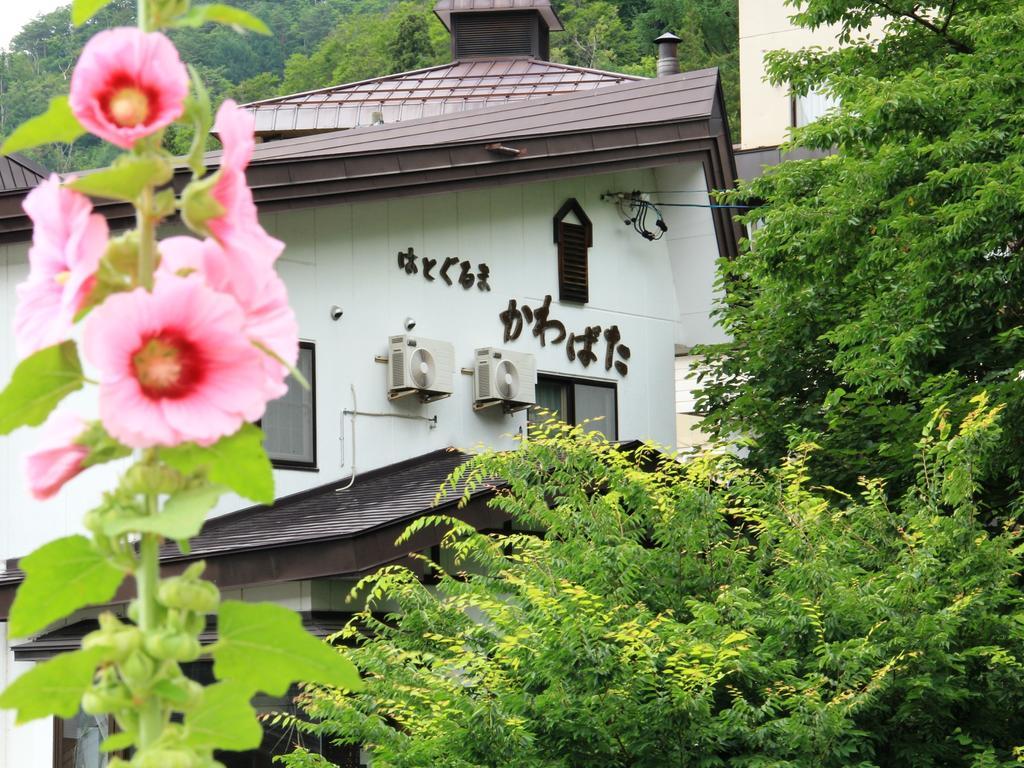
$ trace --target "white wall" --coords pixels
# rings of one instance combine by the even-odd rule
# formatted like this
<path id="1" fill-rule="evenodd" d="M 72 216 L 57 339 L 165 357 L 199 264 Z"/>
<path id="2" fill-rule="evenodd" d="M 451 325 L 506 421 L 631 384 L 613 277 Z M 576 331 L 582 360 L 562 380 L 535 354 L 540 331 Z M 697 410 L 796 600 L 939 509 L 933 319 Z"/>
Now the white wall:
<path id="1" fill-rule="evenodd" d="M 360 472 L 450 445 L 470 449 L 479 444 L 512 446 L 507 436 L 525 427 L 525 413 L 508 418 L 495 408 L 478 414 L 471 409 L 473 378 L 457 371 L 472 364 L 475 347 L 504 345 L 499 315 L 514 297 L 519 305 L 539 306 L 547 293 L 554 297 L 551 315 L 572 331 L 582 331 L 586 325 L 618 326 L 632 353 L 626 378 L 603 369 L 604 341 L 595 348 L 602 360 L 588 368 L 567 359 L 564 344 L 541 347 L 528 328 L 508 347 L 537 355 L 540 371 L 616 381 L 619 388 L 619 435 L 674 442 L 671 409 L 673 387 L 672 354 L 677 306 L 667 242 L 650 244 L 621 223 L 613 204 L 599 200 L 603 192 L 653 185 L 652 173 L 637 173 L 553 183 L 514 186 L 361 205 L 314 209 L 267 216 L 267 228 L 290 244 L 280 268 L 290 287 L 304 337 L 317 342 L 318 476 L 296 472 L 280 473 L 280 492 L 288 492 L 347 475 L 351 464 L 351 436 L 347 432 L 343 462 L 338 437 L 341 410 L 351 407 L 350 383 L 355 383 L 359 410 L 438 416 L 437 429 L 407 419 L 357 419 L 357 464 Z M 411 397 L 390 404 L 386 396 L 386 366 L 374 362 L 374 356 L 385 354 L 388 335 L 401 333 L 406 316 L 416 319 L 415 334 L 453 342 L 456 352 L 456 395 L 426 406 Z M 557 252 L 552 235 L 552 216 L 567 198 L 576 196 L 594 223 L 594 245 L 590 253 L 590 302 L 583 307 L 558 305 Z M 490 265 L 491 293 L 446 286 L 437 274 L 447 256 Z M 412 246 L 417 254 L 438 260 L 433 283 L 397 269 L 397 253 Z M 335 303 L 345 310 L 340 322 L 331 321 L 328 309 Z"/>
<path id="2" fill-rule="evenodd" d="M 604 340 L 594 348 L 601 360 L 588 368 L 567 359 L 564 344 L 541 347 L 528 328 L 508 347 L 537 355 L 539 371 L 617 382 L 620 438 L 648 438 L 665 445 L 675 444 L 674 344 L 721 340 L 708 318 L 717 247 L 709 210 L 702 208 L 665 208 L 670 233 L 651 244 L 622 223 L 615 205 L 599 198 L 608 191 L 691 189 L 706 183 L 699 163 L 663 169 L 378 202 L 301 210 L 263 216 L 265 226 L 289 245 L 279 264 L 300 322 L 302 338 L 316 342 L 318 472 L 276 471 L 278 496 L 346 477 L 352 469 L 352 436 L 347 423 L 342 460 L 341 410 L 352 407 L 350 385 L 355 384 L 359 410 L 438 416 L 437 429 L 409 419 L 357 419 L 357 469 L 361 472 L 445 447 L 512 446 L 510 437 L 525 427 L 525 413 L 505 417 L 498 409 L 473 412 L 473 378 L 457 371 L 471 365 L 475 347 L 503 344 L 499 314 L 513 297 L 520 305 L 540 306 L 546 293 L 554 297 L 551 315 L 572 331 L 617 324 L 632 353 L 627 377 L 604 369 Z M 30 500 L 21 471 L 21 456 L 34 444 L 35 434 L 23 429 L 0 442 L 0 560 L 21 556 L 47 540 L 78 530 L 81 516 L 112 485 L 117 467 L 98 468 L 72 481 L 64 491 L 45 504 Z M 386 366 L 373 361 L 385 353 L 388 335 L 402 333 L 406 316 L 416 319 L 416 335 L 452 341 L 456 351 L 455 396 L 426 406 L 413 397 L 389 403 L 386 396 Z M 552 234 L 552 216 L 568 197 L 577 197 L 594 224 L 594 246 L 590 252 L 590 302 L 584 306 L 558 304 L 557 253 Z M 448 255 L 490 265 L 490 293 L 443 284 L 438 272 Z M 0 267 L 6 274 L 0 294 L 0 321 L 10 327 L 14 287 L 26 275 L 25 244 L 2 246 Z M 412 246 L 418 256 L 437 259 L 434 283 L 397 269 L 397 253 Z M 0 336 L 0 376 L 7 379 L 12 361 L 10 333 Z M 69 404 L 93 414 L 92 393 L 79 393 Z M 340 322 L 332 321 L 329 308 L 337 303 L 345 312 Z M 242 500 L 226 499 L 219 512 L 240 508 Z"/>

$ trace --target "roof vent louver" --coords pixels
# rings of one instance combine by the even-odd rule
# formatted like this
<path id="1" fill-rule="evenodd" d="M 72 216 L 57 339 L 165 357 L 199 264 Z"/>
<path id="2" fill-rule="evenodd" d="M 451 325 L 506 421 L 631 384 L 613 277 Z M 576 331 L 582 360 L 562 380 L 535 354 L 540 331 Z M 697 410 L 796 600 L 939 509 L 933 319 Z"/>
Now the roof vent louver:
<path id="1" fill-rule="evenodd" d="M 544 57 L 541 49 L 540 18 L 536 12 L 518 12 L 502 13 L 452 14 L 453 53 L 456 59 L 505 57 L 519 56 Z"/>

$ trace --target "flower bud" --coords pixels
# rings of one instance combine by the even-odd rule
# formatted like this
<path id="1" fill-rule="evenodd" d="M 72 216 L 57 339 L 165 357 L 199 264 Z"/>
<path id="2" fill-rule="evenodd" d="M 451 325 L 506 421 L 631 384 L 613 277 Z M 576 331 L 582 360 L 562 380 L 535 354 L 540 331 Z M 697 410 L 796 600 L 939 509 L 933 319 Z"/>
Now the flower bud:
<path id="1" fill-rule="evenodd" d="M 212 194 L 213 188 L 217 183 L 222 175 L 218 172 L 201 180 L 193 181 L 185 187 L 181 197 L 181 215 L 187 225 L 192 231 L 202 235 L 210 235 L 207 221 L 224 215 L 225 209 Z"/>
<path id="2" fill-rule="evenodd" d="M 166 684 L 171 690 L 163 697 L 172 703 L 174 711 L 187 712 L 193 709 L 201 703 L 204 689 L 202 685 L 183 676 L 168 681 Z M 161 694 L 165 693 L 161 690 Z"/>
<path id="3" fill-rule="evenodd" d="M 176 608 L 195 612 L 201 614 L 206 614 L 215 610 L 220 603 L 220 594 L 218 588 L 210 582 L 199 580 L 184 575 L 167 579 L 160 584 L 158 595 L 159 602 L 169 608 Z"/>
<path id="4" fill-rule="evenodd" d="M 197 639 L 184 633 L 166 630 L 158 631 L 145 635 L 144 644 L 147 653 L 157 659 L 179 661 L 192 661 L 201 654 L 201 647 Z"/>
<path id="5" fill-rule="evenodd" d="M 131 654 L 122 662 L 118 666 L 125 683 L 133 690 L 146 688 L 153 678 L 157 668 L 156 663 L 139 649 Z M 148 643 L 149 637 L 143 636 L 143 645 Z"/>
<path id="6" fill-rule="evenodd" d="M 113 614 L 105 613 L 100 616 L 100 629 L 86 635 L 81 642 L 83 650 L 98 649 L 104 650 L 104 661 L 121 662 L 141 647 L 142 641 L 141 633 L 137 627 L 121 623 Z"/>

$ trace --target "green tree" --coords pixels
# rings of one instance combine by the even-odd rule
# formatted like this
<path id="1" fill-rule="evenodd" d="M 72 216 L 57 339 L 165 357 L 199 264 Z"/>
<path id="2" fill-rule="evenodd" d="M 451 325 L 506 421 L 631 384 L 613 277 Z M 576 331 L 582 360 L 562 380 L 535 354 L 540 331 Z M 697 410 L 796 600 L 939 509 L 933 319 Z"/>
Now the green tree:
<path id="1" fill-rule="evenodd" d="M 281 87 L 281 78 L 271 72 L 263 72 L 228 88 L 226 96 L 233 99 L 242 104 L 269 98 L 279 94 Z"/>
<path id="2" fill-rule="evenodd" d="M 552 56 L 555 60 L 578 66 L 597 69 L 613 70 L 636 58 L 627 26 L 619 16 L 619 12 L 614 4 L 605 0 L 570 0 L 562 3 L 559 13 L 564 25 L 564 31 L 556 34 Z"/>
<path id="3" fill-rule="evenodd" d="M 402 18 L 393 38 L 387 45 L 387 51 L 397 71 L 409 71 L 421 68 L 435 62 L 437 52 L 430 35 L 429 21 L 421 14 L 410 14 Z"/>
<path id="4" fill-rule="evenodd" d="M 725 304 L 720 317 L 733 342 L 707 351 L 708 372 L 702 388 L 707 427 L 721 436 L 741 434 L 751 437 L 750 460 L 754 466 L 770 466 L 786 453 L 791 432 L 808 433 L 823 448 L 811 463 L 815 480 L 850 490 L 861 475 L 887 477 L 896 489 L 911 482 L 917 467 L 910 447 L 935 407 L 947 402 L 961 414 L 982 389 L 1007 407 L 1000 447 L 987 459 L 985 504 L 996 507 L 1019 492 L 1024 457 L 1024 269 L 1024 187 L 1023 90 L 1017 86 L 1024 62 L 1024 5 L 1006 0 L 932 3 L 927 13 L 916 3 L 810 0 L 796 18 L 802 25 L 839 24 L 847 47 L 829 52 L 818 49 L 772 55 L 769 69 L 772 80 L 802 94 L 813 88 L 839 97 L 843 105 L 824 119 L 796 133 L 791 146 L 829 153 L 826 158 L 784 163 L 727 199 L 735 204 L 763 203 L 745 219 L 762 225 L 739 259 L 721 264 Z M 861 39 L 874 18 L 885 21 L 886 37 L 874 43 Z"/>
<path id="5" fill-rule="evenodd" d="M 639 768 L 730 766 L 806 768 L 1011 768 L 1024 738 L 1024 601 L 1018 586 L 1024 559 L 1018 527 L 988 531 L 977 519 L 975 466 L 997 443 L 996 411 L 981 402 L 957 431 L 942 413 L 917 447 L 924 470 L 910 492 L 891 502 L 880 482 L 865 482 L 857 496 L 837 505 L 835 495 L 810 488 L 803 451 L 764 475 L 740 468 L 728 457 L 705 456 L 685 465 L 645 450 L 629 454 L 591 434 L 552 424 L 517 451 L 480 456 L 460 472 L 474 487 L 502 477 L 508 485 L 490 504 L 511 516 L 514 530 L 546 532 L 483 534 L 451 517 L 417 521 L 404 536 L 435 525 L 447 529 L 441 562 L 451 563 L 427 586 L 410 570 L 392 566 L 366 579 L 358 590 L 369 602 L 342 634 L 368 686 L 358 695 L 310 686 L 299 699 L 310 720 L 297 726 L 371 749 L 375 766 L 386 768 Z M 301 750 L 284 761 L 293 768 L 327 765 Z"/>

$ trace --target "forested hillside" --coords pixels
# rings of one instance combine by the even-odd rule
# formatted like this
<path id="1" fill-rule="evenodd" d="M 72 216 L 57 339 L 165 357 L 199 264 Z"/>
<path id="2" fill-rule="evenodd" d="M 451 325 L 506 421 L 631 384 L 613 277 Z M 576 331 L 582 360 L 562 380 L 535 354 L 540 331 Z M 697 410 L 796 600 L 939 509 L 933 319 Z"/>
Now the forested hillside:
<path id="1" fill-rule="evenodd" d="M 264 19 L 274 33 L 270 37 L 242 36 L 218 25 L 173 33 L 183 57 L 196 64 L 216 100 L 229 97 L 243 102 L 444 63 L 450 59 L 448 33 L 432 12 L 433 0 L 236 0 L 236 4 Z M 567 29 L 552 36 L 552 58 L 563 63 L 653 76 L 656 58 L 652 40 L 667 29 L 683 37 L 679 56 L 684 70 L 718 65 L 722 70 L 735 139 L 738 135 L 738 107 L 737 0 L 553 0 Z M 117 0 L 83 28 L 72 28 L 69 6 L 38 17 L 20 31 L 7 51 L 0 51 L 0 137 L 9 134 L 20 122 L 43 111 L 50 97 L 67 92 L 72 65 L 85 42 L 98 28 L 132 23 L 136 0 Z M 112 150 L 89 137 L 70 145 L 37 151 L 35 158 L 51 169 L 63 171 L 100 166 L 113 157 Z M 187 136 L 170 134 L 168 141 L 184 150 Z"/>

